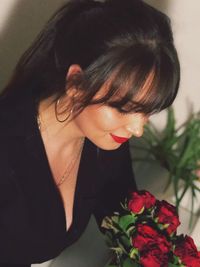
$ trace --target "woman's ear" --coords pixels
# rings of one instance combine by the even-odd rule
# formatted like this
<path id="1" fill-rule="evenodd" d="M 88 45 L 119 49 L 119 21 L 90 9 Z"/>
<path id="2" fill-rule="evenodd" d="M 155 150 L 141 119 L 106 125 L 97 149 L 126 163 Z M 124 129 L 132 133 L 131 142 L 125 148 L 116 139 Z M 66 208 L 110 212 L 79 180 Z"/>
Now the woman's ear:
<path id="1" fill-rule="evenodd" d="M 73 78 L 74 75 L 79 74 L 83 72 L 82 67 L 81 69 L 80 65 L 76 64 L 72 64 L 69 68 L 67 73 L 66 76 L 66 81 L 68 81 L 72 78 Z M 77 89 L 73 86 L 72 87 L 67 89 L 67 86 L 66 89 L 66 93 L 67 97 L 69 97 L 75 99 L 75 98 L 78 94 L 78 93 Z"/>
<path id="2" fill-rule="evenodd" d="M 67 80 L 71 77 L 76 74 L 81 73 L 83 72 L 82 67 L 81 69 L 80 65 L 76 64 L 74 64 L 70 66 L 67 72 L 66 78 Z"/>

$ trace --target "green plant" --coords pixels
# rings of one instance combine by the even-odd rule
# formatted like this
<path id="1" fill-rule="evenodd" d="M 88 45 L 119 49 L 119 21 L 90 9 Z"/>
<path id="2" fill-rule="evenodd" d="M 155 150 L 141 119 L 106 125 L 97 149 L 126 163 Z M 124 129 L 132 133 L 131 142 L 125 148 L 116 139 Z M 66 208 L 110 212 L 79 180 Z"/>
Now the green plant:
<path id="1" fill-rule="evenodd" d="M 196 182 L 200 179 L 199 175 L 200 163 L 200 112 L 191 114 L 188 120 L 179 127 L 176 127 L 176 122 L 173 108 L 172 107 L 167 110 L 167 120 L 166 127 L 160 131 L 150 122 L 145 126 L 145 130 L 142 138 L 142 146 L 134 145 L 133 143 L 133 148 L 136 148 L 146 152 L 145 156 L 139 159 L 135 158 L 134 160 L 150 161 L 152 163 L 158 163 L 168 171 L 168 181 L 166 185 L 165 190 L 172 184 L 176 201 L 176 206 L 178 211 L 180 203 L 184 196 L 187 190 L 190 190 L 192 195 L 191 210 L 193 215 L 194 203 L 197 192 L 200 192 L 200 188 L 198 187 Z M 180 185 L 182 185 L 181 190 L 181 194 L 180 191 Z"/>

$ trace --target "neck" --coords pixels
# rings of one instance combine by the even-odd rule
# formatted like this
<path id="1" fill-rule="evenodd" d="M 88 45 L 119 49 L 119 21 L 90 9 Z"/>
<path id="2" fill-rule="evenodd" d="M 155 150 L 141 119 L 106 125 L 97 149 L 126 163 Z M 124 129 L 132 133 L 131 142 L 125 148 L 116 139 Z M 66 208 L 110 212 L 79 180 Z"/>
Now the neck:
<path id="1" fill-rule="evenodd" d="M 41 125 L 40 126 L 41 136 L 42 134 L 43 139 L 48 139 L 48 143 L 50 143 L 53 149 L 54 150 L 60 153 L 65 150 L 66 147 L 68 147 L 68 152 L 69 150 L 73 151 L 73 149 L 80 140 L 84 138 L 84 136 L 72 119 L 70 122 L 62 122 L 62 123 L 57 120 L 55 114 L 55 103 L 51 97 L 40 102 L 38 109 L 38 117 L 39 115 Z M 66 114 L 67 118 L 68 114 Z"/>

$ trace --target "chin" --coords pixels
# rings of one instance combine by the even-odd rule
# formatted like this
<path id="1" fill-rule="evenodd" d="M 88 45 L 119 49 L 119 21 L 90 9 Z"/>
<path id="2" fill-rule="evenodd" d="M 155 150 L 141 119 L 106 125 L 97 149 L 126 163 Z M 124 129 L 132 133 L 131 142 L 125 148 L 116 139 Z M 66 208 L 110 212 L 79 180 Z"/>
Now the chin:
<path id="1" fill-rule="evenodd" d="M 103 150 L 107 150 L 107 151 L 111 150 L 115 150 L 119 148 L 121 145 L 121 144 L 116 142 L 109 138 L 110 139 L 106 140 L 108 138 L 91 138 L 87 137 L 91 142 L 99 148 Z"/>
<path id="2" fill-rule="evenodd" d="M 110 150 L 115 150 L 119 148 L 121 144 L 116 144 L 118 143 L 114 144 L 103 144 L 99 145 L 101 144 L 97 145 L 100 149 L 101 149 L 109 151 Z"/>

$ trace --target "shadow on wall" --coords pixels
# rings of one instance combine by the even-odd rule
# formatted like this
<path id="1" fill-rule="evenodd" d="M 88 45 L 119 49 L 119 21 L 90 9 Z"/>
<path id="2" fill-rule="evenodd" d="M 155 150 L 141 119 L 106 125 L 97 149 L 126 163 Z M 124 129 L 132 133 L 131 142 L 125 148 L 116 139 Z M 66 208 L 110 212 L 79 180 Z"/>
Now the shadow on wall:
<path id="1" fill-rule="evenodd" d="M 35 37 L 41 29 L 45 23 L 56 10 L 65 3 L 68 1 L 66 0 L 33 0 L 15 0 L 14 4 L 8 18 L 5 26 L 0 34 L 0 60 L 1 64 L 0 69 L 0 90 L 4 87 L 8 80 L 18 60 L 21 55 L 29 46 Z M 169 0 L 146 0 L 146 2 L 165 12 L 166 12 L 168 6 Z"/>
<path id="2" fill-rule="evenodd" d="M 40 31 L 43 26 L 46 22 L 57 9 L 68 1 L 64 0 L 33 0 L 15 0 L 7 19 L 6 18 L 6 23 L 0 34 L 0 63 L 1 61 L 0 70 L 0 90 L 4 87 L 8 80 L 18 60 L 21 55 L 29 46 L 35 37 Z"/>

